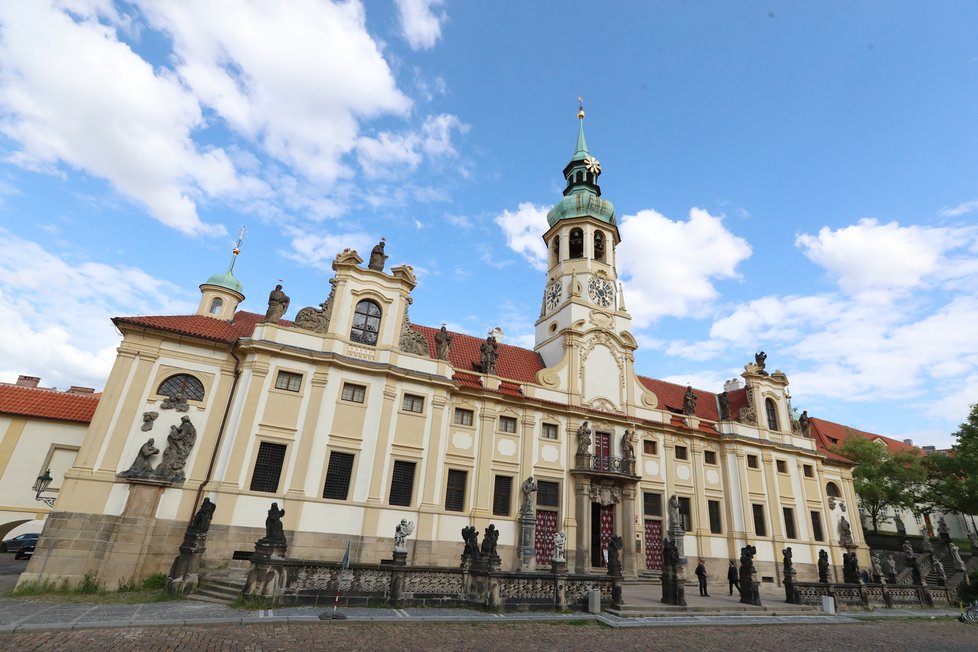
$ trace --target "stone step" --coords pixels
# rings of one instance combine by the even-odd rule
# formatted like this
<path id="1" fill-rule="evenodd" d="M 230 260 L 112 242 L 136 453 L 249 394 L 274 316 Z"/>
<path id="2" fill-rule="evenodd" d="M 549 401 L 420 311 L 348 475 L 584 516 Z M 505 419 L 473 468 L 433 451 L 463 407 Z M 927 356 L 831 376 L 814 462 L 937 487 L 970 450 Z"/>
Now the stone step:
<path id="1" fill-rule="evenodd" d="M 221 598 L 217 598 L 197 592 L 198 593 L 193 593 L 187 596 L 187 599 L 197 601 L 215 604 L 227 605 L 232 600 L 228 600 Z"/>

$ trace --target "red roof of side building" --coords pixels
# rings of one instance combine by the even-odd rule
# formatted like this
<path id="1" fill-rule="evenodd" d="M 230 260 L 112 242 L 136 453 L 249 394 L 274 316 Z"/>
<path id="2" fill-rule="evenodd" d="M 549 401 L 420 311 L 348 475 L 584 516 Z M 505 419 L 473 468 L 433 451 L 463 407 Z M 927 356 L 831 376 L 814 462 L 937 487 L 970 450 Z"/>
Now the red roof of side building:
<path id="1" fill-rule="evenodd" d="M 101 397 L 100 393 L 83 394 L 36 388 L 23 387 L 11 384 L 0 384 L 0 414 L 43 418 L 81 423 L 89 423 Z"/>
<path id="2" fill-rule="evenodd" d="M 496 375 L 502 378 L 513 380 L 519 383 L 536 383 L 536 373 L 545 367 L 541 357 L 534 351 L 506 344 L 500 343 L 498 347 L 498 356 L 496 364 Z M 453 338 L 449 354 L 449 361 L 458 371 L 473 372 L 481 359 L 480 347 L 486 341 L 477 337 L 448 331 Z M 411 324 L 413 329 L 426 337 L 430 353 L 436 353 L 435 335 L 440 329 Z M 515 388 L 510 387 L 504 393 L 515 393 Z"/>
<path id="3" fill-rule="evenodd" d="M 851 427 L 818 418 L 811 418 L 810 423 L 810 428 L 815 439 L 818 450 L 833 459 L 844 461 L 851 461 L 831 451 L 834 447 L 843 445 L 848 437 L 858 437 L 871 441 L 882 441 L 887 447 L 889 454 L 917 451 L 916 447 L 901 441 L 872 433 L 861 431 Z"/>

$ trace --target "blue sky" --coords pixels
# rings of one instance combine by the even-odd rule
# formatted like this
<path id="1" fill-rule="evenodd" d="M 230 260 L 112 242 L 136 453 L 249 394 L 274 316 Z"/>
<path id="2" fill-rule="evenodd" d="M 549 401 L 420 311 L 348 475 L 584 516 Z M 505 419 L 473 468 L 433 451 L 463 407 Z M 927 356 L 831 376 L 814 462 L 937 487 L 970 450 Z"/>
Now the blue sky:
<path id="1" fill-rule="evenodd" d="M 113 2 L 109 0 L 11 1 L 0 2 L 0 380 L 38 374 L 47 386 L 103 385 L 119 340 L 111 315 L 192 313 L 205 278 L 226 268 L 235 234 L 243 224 L 248 230 L 235 271 L 248 295 L 243 308 L 261 313 L 269 290 L 281 281 L 296 310 L 326 298 L 331 258 L 344 246 L 366 252 L 383 235 L 392 264 L 411 263 L 419 277 L 411 319 L 479 335 L 499 324 L 507 342 L 530 346 L 544 284 L 541 258 L 545 211 L 560 198 L 562 168 L 574 151 L 578 94 L 585 97 L 588 146 L 602 164 L 603 195 L 615 202 L 623 240 L 618 257 L 640 347 L 635 363 L 643 374 L 717 391 L 761 350 L 790 378 L 794 405 L 816 416 L 917 443 L 943 446 L 978 398 L 978 120 L 978 5 L 971 2 L 618 2 L 431 2 L 424 0 L 352 2 Z"/>

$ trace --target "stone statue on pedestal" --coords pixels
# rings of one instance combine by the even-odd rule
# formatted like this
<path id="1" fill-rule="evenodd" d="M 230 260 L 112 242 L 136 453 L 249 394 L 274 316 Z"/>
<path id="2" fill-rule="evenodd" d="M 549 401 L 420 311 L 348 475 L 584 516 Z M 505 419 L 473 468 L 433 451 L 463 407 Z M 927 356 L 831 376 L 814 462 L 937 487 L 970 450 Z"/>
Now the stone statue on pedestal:
<path id="1" fill-rule="evenodd" d="M 590 454 L 591 441 L 591 431 L 588 421 L 584 421 L 578 429 L 577 434 L 578 443 L 577 454 Z"/>
<path id="2" fill-rule="evenodd" d="M 552 562 L 565 562 L 565 550 L 566 536 L 563 531 L 558 531 L 553 535 L 554 541 L 554 550 L 552 558 Z"/>
<path id="3" fill-rule="evenodd" d="M 269 294 L 267 311 L 262 321 L 264 323 L 270 323 L 277 324 L 286 312 L 290 303 L 290 299 L 282 290 L 282 285 L 278 284 Z"/>
<path id="4" fill-rule="evenodd" d="M 395 528 L 394 541 L 394 552 L 407 552 L 406 543 L 406 539 L 414 530 L 414 523 L 406 519 L 402 518 L 400 522 Z"/>
<path id="5" fill-rule="evenodd" d="M 829 572 L 830 568 L 827 551 L 820 549 L 818 553 L 818 560 L 817 565 L 819 580 L 822 583 L 829 583 Z"/>

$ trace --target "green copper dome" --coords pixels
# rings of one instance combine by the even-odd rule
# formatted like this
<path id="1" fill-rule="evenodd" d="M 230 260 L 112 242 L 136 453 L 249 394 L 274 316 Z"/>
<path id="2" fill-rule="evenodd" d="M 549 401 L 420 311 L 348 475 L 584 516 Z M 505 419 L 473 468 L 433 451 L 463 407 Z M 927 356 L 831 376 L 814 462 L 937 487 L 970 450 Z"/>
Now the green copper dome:
<path id="1" fill-rule="evenodd" d="M 603 221 L 611 225 L 617 225 L 613 202 L 601 198 L 601 190 L 596 181 L 601 173 L 601 165 L 588 150 L 583 127 L 584 112 L 582 107 L 578 114 L 580 125 L 575 151 L 570 161 L 562 171 L 568 184 L 563 192 L 564 196 L 548 213 L 548 223 L 552 228 L 559 220 L 583 217 L 589 217 Z"/>
<path id="2" fill-rule="evenodd" d="M 235 278 L 229 269 L 227 272 L 213 275 L 207 280 L 205 284 L 223 287 L 243 294 L 243 287 L 239 281 Z"/>

